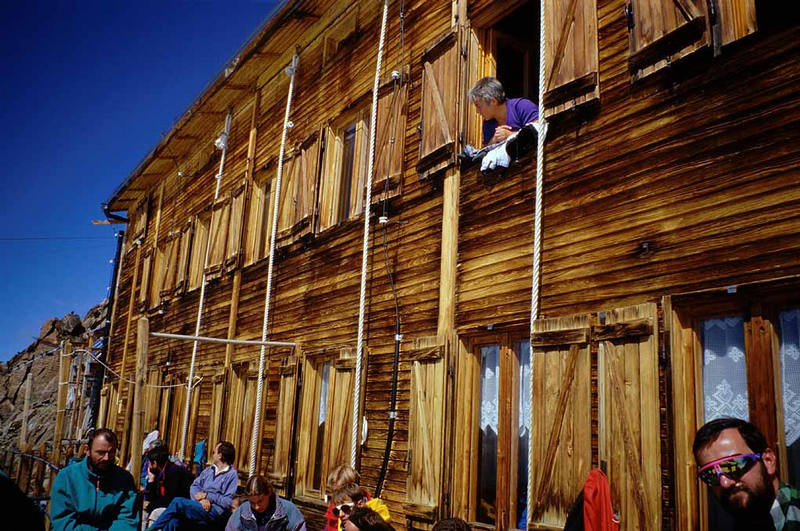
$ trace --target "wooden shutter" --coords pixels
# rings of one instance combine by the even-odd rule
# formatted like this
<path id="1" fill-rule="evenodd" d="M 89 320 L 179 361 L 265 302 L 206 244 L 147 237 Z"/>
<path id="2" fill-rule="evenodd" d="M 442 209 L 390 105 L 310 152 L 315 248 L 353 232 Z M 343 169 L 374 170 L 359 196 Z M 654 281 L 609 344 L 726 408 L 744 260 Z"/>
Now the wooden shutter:
<path id="1" fill-rule="evenodd" d="M 319 220 L 317 226 L 317 231 L 322 232 L 335 225 L 338 221 L 337 215 L 338 211 L 337 199 L 339 194 L 343 147 L 343 139 L 332 126 L 325 126 L 324 131 L 324 151 L 322 157 L 322 166 L 319 180 L 320 184 L 318 206 L 318 212 Z"/>
<path id="2" fill-rule="evenodd" d="M 163 286 L 166 270 L 167 261 L 167 256 L 169 248 L 169 243 L 168 239 L 163 239 L 155 249 L 153 256 L 153 261 L 151 266 L 150 289 L 148 297 L 148 306 L 150 309 L 155 308 L 161 303 L 161 293 Z"/>
<path id="3" fill-rule="evenodd" d="M 598 45 L 596 0 L 556 0 L 545 4 L 546 51 L 545 90 L 543 106 L 545 116 L 551 116 L 563 111 L 599 99 L 598 65 Z"/>
<path id="4" fill-rule="evenodd" d="M 367 109 L 359 113 L 355 123 L 355 131 L 353 163 L 352 173 L 350 187 L 349 210 L 347 214 L 347 219 L 357 217 L 364 211 L 365 197 L 365 190 L 369 152 L 369 110 Z"/>
<path id="5" fill-rule="evenodd" d="M 405 83 L 395 88 L 390 86 L 383 90 L 378 99 L 377 122 L 373 184 L 371 195 L 373 204 L 384 197 L 387 190 L 390 197 L 395 195 L 399 192 L 403 167 L 408 87 Z"/>
<path id="6" fill-rule="evenodd" d="M 294 233 L 298 236 L 305 234 L 311 231 L 313 227 L 313 218 L 315 211 L 316 190 L 320 153 L 320 133 L 315 133 L 301 144 L 299 159 L 297 163 L 299 167 L 299 174 L 296 188 L 297 202 L 294 221 L 295 225 Z"/>
<path id="7" fill-rule="evenodd" d="M 457 110 L 461 87 L 459 69 L 460 59 L 457 32 L 451 32 L 425 51 L 422 58 L 422 100 L 421 105 L 422 135 L 417 169 L 422 177 L 427 177 L 444 170 L 454 164 L 458 132 Z"/>
<path id="8" fill-rule="evenodd" d="M 247 188 L 246 181 L 243 181 L 240 185 L 233 190 L 231 194 L 231 200 L 230 215 L 228 235 L 226 243 L 225 264 L 225 269 L 230 270 L 235 268 L 239 265 L 242 252 L 242 239 L 244 216 L 244 207 Z"/>
<path id="9" fill-rule="evenodd" d="M 291 243 L 292 232 L 296 215 L 296 197 L 301 166 L 299 163 L 299 152 L 294 150 L 285 157 L 282 172 L 282 180 L 280 194 L 276 241 L 278 247 Z"/>
<path id="10" fill-rule="evenodd" d="M 532 340 L 533 367 L 532 424 L 534 506 L 531 513 L 533 525 L 563 527 L 572 500 L 581 489 L 591 467 L 606 465 L 612 496 L 612 506 L 622 516 L 621 529 L 657 529 L 661 527 L 661 462 L 657 327 L 657 308 L 655 304 L 643 304 L 596 314 L 536 320 Z M 592 428 L 591 411 L 593 401 L 598 405 L 598 421 L 596 428 Z M 598 442 L 597 462 L 593 464 L 591 442 L 594 436 Z M 593 373 L 598 381 L 596 394 L 591 390 Z M 593 352 L 597 352 L 596 363 L 592 363 Z"/>
<path id="11" fill-rule="evenodd" d="M 193 230 L 189 270 L 188 289 L 194 289 L 200 286 L 202 282 L 203 271 L 208 244 L 209 232 L 211 221 L 211 212 L 207 210 L 196 216 L 194 221 Z"/>
<path id="12" fill-rule="evenodd" d="M 158 424 L 159 404 L 161 397 L 161 390 L 160 386 L 162 382 L 162 372 L 160 368 L 149 368 L 146 382 L 147 384 L 144 388 L 144 400 L 143 404 L 144 408 L 143 430 L 147 433 L 156 428 Z"/>
<path id="13" fill-rule="evenodd" d="M 706 0 L 630 0 L 628 7 L 628 15 L 630 50 L 629 67 L 632 72 L 637 73 L 641 70 L 654 65 L 657 70 L 661 65 L 655 64 L 666 59 L 674 60 L 700 48 L 709 42 L 706 30 L 707 20 Z"/>
<path id="14" fill-rule="evenodd" d="M 211 377 L 212 383 L 211 410 L 209 418 L 209 445 L 210 449 L 214 445 L 221 439 L 221 430 L 226 413 L 226 408 L 224 407 L 225 387 L 225 383 L 226 377 L 224 372 L 218 372 Z M 207 457 L 207 464 L 212 464 L 213 460 L 212 452 L 209 451 Z"/>
<path id="15" fill-rule="evenodd" d="M 132 223 L 130 234 L 131 241 L 135 241 L 145 237 L 146 233 L 148 218 L 148 199 L 144 198 L 136 206 L 132 213 L 130 222 Z"/>
<path id="16" fill-rule="evenodd" d="M 655 529 L 661 528 L 661 452 L 660 441 L 657 308 L 655 304 L 643 304 L 607 312 L 605 324 L 593 327 L 593 340 L 598 344 L 599 458 L 608 464 L 608 476 L 611 487 L 612 504 L 623 516 L 622 528 Z"/>
<path id="17" fill-rule="evenodd" d="M 269 246 L 271 217 L 270 212 L 271 203 L 270 199 L 271 181 L 266 178 L 254 184 L 249 204 L 245 245 L 245 265 L 253 263 L 267 255 Z"/>
<path id="18" fill-rule="evenodd" d="M 143 311 L 147 308 L 150 282 L 151 271 L 153 258 L 153 250 L 151 246 L 143 253 L 142 262 L 142 269 L 139 290 L 139 297 L 138 302 L 139 310 Z"/>
<path id="19" fill-rule="evenodd" d="M 212 207 L 210 231 L 210 247 L 205 271 L 207 276 L 218 276 L 221 272 L 226 249 L 226 244 L 231 206 L 231 198 L 228 196 L 218 200 Z"/>
<path id="20" fill-rule="evenodd" d="M 533 525 L 563 527 L 570 505 L 582 486 L 591 468 L 591 370 L 589 317 L 585 314 L 571 317 L 540 319 L 535 322 L 531 348 L 533 388 L 532 399 L 532 427 L 531 440 L 533 459 L 533 478 L 529 478 L 534 500 L 533 510 L 529 510 L 529 518 Z"/>
<path id="21" fill-rule="evenodd" d="M 179 243 L 178 255 L 176 265 L 174 289 L 175 294 L 181 294 L 186 290 L 187 284 L 190 259 L 191 255 L 192 233 L 192 224 L 189 220 L 181 230 L 178 237 Z"/>
<path id="22" fill-rule="evenodd" d="M 340 464 L 349 462 L 351 447 L 351 437 L 353 406 L 353 392 L 355 369 L 354 349 L 343 349 L 342 357 L 334 362 L 331 372 L 331 386 L 329 402 L 328 431 L 325 437 L 325 448 L 323 454 L 323 479 L 330 470 Z"/>
<path id="23" fill-rule="evenodd" d="M 166 253 L 164 259 L 164 271 L 162 280 L 160 286 L 159 296 L 162 300 L 167 297 L 171 296 L 174 292 L 177 278 L 177 272 L 181 241 L 182 232 L 176 231 L 170 233 L 165 243 L 166 247 Z"/>
<path id="24" fill-rule="evenodd" d="M 280 376 L 279 393 L 276 414 L 276 423 L 273 465 L 269 478 L 272 484 L 282 497 L 287 495 L 287 481 L 290 468 L 290 460 L 295 410 L 298 363 L 296 356 L 288 356 L 280 366 L 279 371 Z"/>
<path id="25" fill-rule="evenodd" d="M 713 25 L 715 41 L 717 39 L 722 47 L 755 32 L 757 28 L 756 9 L 754 0 L 711 0 L 716 2 L 717 10 L 717 19 Z"/>
<path id="26" fill-rule="evenodd" d="M 419 511 L 422 507 L 428 512 L 434 511 L 438 505 L 442 483 L 442 463 L 444 432 L 444 407 L 446 379 L 446 363 L 444 357 L 444 347 L 439 344 L 425 348 L 418 348 L 408 354 L 411 365 L 411 371 L 408 439 L 409 445 L 409 465 L 406 495 L 407 511 Z"/>

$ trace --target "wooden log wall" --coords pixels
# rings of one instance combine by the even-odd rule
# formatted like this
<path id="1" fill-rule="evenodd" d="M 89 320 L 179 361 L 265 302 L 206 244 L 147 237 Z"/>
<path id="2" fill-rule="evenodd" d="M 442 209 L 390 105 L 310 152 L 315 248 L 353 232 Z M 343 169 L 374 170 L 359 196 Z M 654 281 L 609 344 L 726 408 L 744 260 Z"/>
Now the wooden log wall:
<path id="1" fill-rule="evenodd" d="M 800 129 L 795 118 L 800 107 L 800 32 L 793 28 L 755 36 L 726 48 L 720 58 L 706 59 L 631 83 L 628 40 L 623 0 L 597 0 L 600 106 L 569 121 L 554 122 L 546 151 L 545 213 L 542 273 L 542 313 L 550 318 L 657 300 L 662 295 L 800 273 L 799 191 Z M 381 4 L 367 1 L 326 4 L 310 0 L 280 27 L 258 39 L 258 48 L 229 79 L 216 82 L 169 136 L 170 149 L 156 149 L 138 183 L 146 191 L 125 190 L 132 211 L 135 197 L 147 199 L 146 233 L 138 245 L 130 236 L 121 267 L 110 352 L 111 367 L 123 377 L 110 379 L 107 424 L 121 434 L 129 423 L 131 379 L 135 368 L 135 320 L 144 311 L 150 315 L 151 330 L 187 334 L 195 332 L 200 289 L 195 287 L 140 309 L 144 254 L 211 206 L 221 154 L 212 146 L 230 111 L 233 117 L 220 193 L 224 198 L 244 181 L 275 180 L 288 78 L 283 72 L 297 46 L 300 55 L 287 146 L 295 147 L 344 114 L 369 106 Z M 386 270 L 393 276 L 402 326 L 397 422 L 382 496 L 399 528 L 406 524 L 409 469 L 409 419 L 416 338 L 435 338 L 440 329 L 440 268 L 444 203 L 439 181 L 420 181 L 415 166 L 420 152 L 422 54 L 457 22 L 458 3 L 406 1 L 401 40 L 397 2 L 391 6 L 382 80 L 394 69 L 409 72 L 401 194 L 391 202 L 390 217 L 403 223 L 373 227 L 371 240 L 364 401 L 368 435 L 359 455 L 363 484 L 370 489 L 377 483 L 387 434 L 394 340 L 394 298 Z M 299 342 L 296 351 L 268 349 L 258 470 L 271 472 L 275 458 L 278 415 L 288 407 L 280 399 L 286 356 L 354 347 L 356 341 L 363 219 L 357 217 L 290 243 L 276 253 L 269 339 Z M 455 331 L 467 335 L 488 326 L 525 330 L 529 320 L 535 158 L 527 155 L 501 178 L 487 180 L 475 168 L 460 174 Z M 194 441 L 236 434 L 254 405 L 242 415 L 233 391 L 258 365 L 259 347 L 234 347 L 201 343 L 197 351 L 199 386 L 195 388 L 187 452 L 191 456 Z M 263 259 L 220 275 L 207 285 L 200 335 L 216 337 L 261 338 L 268 260 Z M 151 338 L 149 364 L 171 383 L 187 377 L 192 343 Z M 668 442 L 654 443 L 653 428 L 669 437 L 664 373 L 649 366 L 648 378 L 660 378 L 658 406 L 648 402 L 650 431 L 634 442 L 640 450 L 660 453 L 664 470 L 669 466 Z M 579 374 L 591 371 L 591 384 L 581 381 L 586 403 L 580 413 L 596 424 L 611 424 L 599 409 L 597 346 L 583 353 Z M 156 424 L 170 436 L 170 448 L 178 450 L 185 390 L 164 391 Z M 669 484 L 647 471 L 647 521 L 669 513 L 655 501 L 660 487 L 669 494 Z M 558 503 L 539 516 L 558 526 L 574 484 L 557 475 Z M 619 441 L 622 431 L 616 424 L 610 436 L 592 430 L 592 465 L 599 465 L 604 441 Z M 355 34 L 331 46 L 326 31 L 355 16 Z M 313 526 L 320 523 L 325 507 L 321 500 L 295 499 Z M 554 376 L 539 381 L 540 389 L 558 389 L 560 365 L 549 360 Z M 613 495 L 629 508 L 637 503 L 621 484 Z M 237 448 L 242 466 L 247 461 L 250 439 L 244 435 Z M 476 1 L 470 9 L 482 17 L 490 3 Z M 610 459 L 614 471 L 636 463 Z M 616 397 L 608 387 L 605 401 Z M 545 435 L 551 426 L 536 426 Z"/>

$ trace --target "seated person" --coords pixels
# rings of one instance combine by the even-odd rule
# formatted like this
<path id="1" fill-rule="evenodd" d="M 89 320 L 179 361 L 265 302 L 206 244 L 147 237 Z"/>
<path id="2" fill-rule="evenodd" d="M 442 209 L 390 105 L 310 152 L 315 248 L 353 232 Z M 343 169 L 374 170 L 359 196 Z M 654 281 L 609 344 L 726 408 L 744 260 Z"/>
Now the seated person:
<path id="1" fill-rule="evenodd" d="M 350 483 L 336 490 L 333 495 L 333 501 L 335 505 L 332 511 L 334 515 L 340 519 L 340 531 L 344 529 L 350 514 L 358 507 L 366 507 L 378 513 L 385 522 L 390 521 L 390 514 L 385 504 L 378 498 L 369 498 L 368 493 L 356 483 Z"/>
<path id="2" fill-rule="evenodd" d="M 193 476 L 186 468 L 170 461 L 168 448 L 164 444 L 150 449 L 147 455 L 148 463 L 148 470 L 144 492 L 144 498 L 146 507 L 143 517 L 143 527 L 153 524 L 173 499 L 177 497 L 188 498 L 190 494 L 190 487 L 193 481 Z"/>
<path id="3" fill-rule="evenodd" d="M 305 531 L 306 527 L 303 515 L 293 503 L 278 496 L 269 481 L 262 476 L 253 476 L 248 480 L 245 492 L 247 499 L 240 504 L 229 519 L 225 531 L 244 531 L 266 529 L 273 531 Z"/>
<path id="4" fill-rule="evenodd" d="M 238 472 L 231 466 L 235 458 L 235 448 L 230 442 L 222 441 L 216 445 L 213 455 L 213 465 L 207 468 L 195 479 L 190 488 L 191 499 L 179 497 L 174 498 L 149 530 L 162 529 L 169 531 L 174 531 L 180 529 L 192 529 L 202 526 L 212 526 L 227 520 L 238 483 Z"/>
<path id="5" fill-rule="evenodd" d="M 332 498 L 334 492 L 349 483 L 358 483 L 360 479 L 360 474 L 348 465 L 342 464 L 329 473 L 327 480 L 326 491 L 326 499 L 331 499 L 325 514 L 326 525 L 324 531 L 337 531 L 339 527 L 339 518 L 333 515 L 334 504 Z"/>
<path id="6" fill-rule="evenodd" d="M 538 120 L 538 107 L 528 99 L 522 98 L 506 98 L 502 84 L 495 77 L 483 77 L 469 91 L 469 98 L 483 119 L 483 142 L 484 146 L 501 142 L 507 139 L 513 132 L 518 130 L 526 124 Z"/>

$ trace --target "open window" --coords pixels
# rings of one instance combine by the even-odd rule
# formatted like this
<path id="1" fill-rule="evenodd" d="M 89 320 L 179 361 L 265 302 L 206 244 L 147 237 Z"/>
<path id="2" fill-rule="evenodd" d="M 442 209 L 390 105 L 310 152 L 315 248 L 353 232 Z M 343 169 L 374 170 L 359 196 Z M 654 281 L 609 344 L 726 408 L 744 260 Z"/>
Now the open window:
<path id="1" fill-rule="evenodd" d="M 340 464 L 349 463 L 350 447 L 350 431 L 353 409 L 352 404 L 355 367 L 354 351 L 348 348 L 335 353 L 326 351 L 306 354 L 302 364 L 303 383 L 301 404 L 297 462 L 297 495 L 323 500 L 325 492 L 325 484 L 328 472 Z"/>
<path id="2" fill-rule="evenodd" d="M 369 108 L 364 108 L 357 111 L 349 112 L 334 123 L 325 128 L 325 132 L 320 181 L 317 230 L 322 232 L 345 220 L 357 217 L 363 212 L 364 190 L 366 179 L 369 131 Z"/>
<path id="3" fill-rule="evenodd" d="M 749 420 L 765 434 L 768 444 L 778 454 L 780 479 L 788 483 L 800 481 L 800 345 L 800 300 L 796 286 L 743 287 L 733 294 L 672 297 L 672 383 L 674 391 L 675 445 L 677 490 L 688 494 L 678 504 L 679 518 L 701 529 L 713 528 L 726 518 L 703 488 L 698 488 L 691 448 L 696 430 L 705 423 L 716 418 L 727 416 Z"/>

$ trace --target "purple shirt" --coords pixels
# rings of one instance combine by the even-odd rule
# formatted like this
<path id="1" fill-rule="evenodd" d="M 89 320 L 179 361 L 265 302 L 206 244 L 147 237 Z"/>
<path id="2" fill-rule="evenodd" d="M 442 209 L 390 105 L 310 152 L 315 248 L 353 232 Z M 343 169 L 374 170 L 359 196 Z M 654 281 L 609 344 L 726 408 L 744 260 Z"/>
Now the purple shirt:
<path id="1" fill-rule="evenodd" d="M 506 100 L 506 124 L 513 130 L 519 130 L 526 124 L 535 120 L 538 118 L 538 106 L 526 98 L 512 98 Z M 498 126 L 498 122 L 494 119 L 483 122 L 483 144 L 486 145 L 494 135 L 494 131 Z"/>

